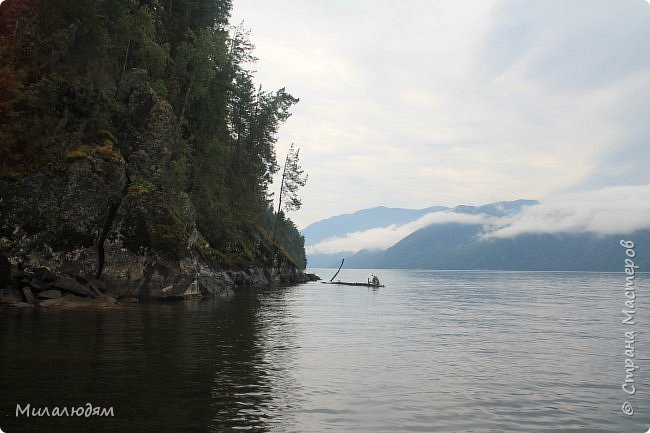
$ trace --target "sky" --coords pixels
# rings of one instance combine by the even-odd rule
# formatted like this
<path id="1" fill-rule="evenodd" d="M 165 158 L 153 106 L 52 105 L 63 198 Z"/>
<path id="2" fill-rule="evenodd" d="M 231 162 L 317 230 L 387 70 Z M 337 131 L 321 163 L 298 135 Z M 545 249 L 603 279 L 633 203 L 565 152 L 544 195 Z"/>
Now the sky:
<path id="1" fill-rule="evenodd" d="M 581 197 L 591 197 L 589 210 L 606 216 L 610 226 L 621 213 L 640 217 L 650 199 L 650 146 L 650 5 L 644 0 L 521 0 L 444 1 L 412 0 L 233 0 L 232 23 L 242 23 L 251 30 L 251 38 L 256 47 L 256 81 L 269 91 L 283 87 L 300 99 L 287 123 L 280 129 L 277 152 L 280 163 L 291 142 L 301 149 L 301 163 L 310 179 L 301 192 L 303 208 L 288 215 L 301 228 L 323 218 L 376 206 L 423 208 L 435 205 L 484 204 L 502 200 L 535 199 L 570 214 Z M 618 213 L 606 213 L 617 206 L 629 206 Z"/>

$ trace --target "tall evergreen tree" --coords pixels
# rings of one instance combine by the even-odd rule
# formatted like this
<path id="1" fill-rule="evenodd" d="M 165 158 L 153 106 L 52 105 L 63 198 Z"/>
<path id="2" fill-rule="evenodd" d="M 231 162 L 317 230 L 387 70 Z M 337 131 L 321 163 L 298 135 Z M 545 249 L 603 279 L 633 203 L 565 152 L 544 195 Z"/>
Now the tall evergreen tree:
<path id="1" fill-rule="evenodd" d="M 289 149 L 286 157 L 281 180 L 280 191 L 278 199 L 278 209 L 276 215 L 276 221 L 273 233 L 273 240 L 276 241 L 278 225 L 283 211 L 287 212 L 300 209 L 302 203 L 296 192 L 301 188 L 305 186 L 309 176 L 303 170 L 299 163 L 299 156 L 300 150 L 295 148 L 293 142 Z"/>

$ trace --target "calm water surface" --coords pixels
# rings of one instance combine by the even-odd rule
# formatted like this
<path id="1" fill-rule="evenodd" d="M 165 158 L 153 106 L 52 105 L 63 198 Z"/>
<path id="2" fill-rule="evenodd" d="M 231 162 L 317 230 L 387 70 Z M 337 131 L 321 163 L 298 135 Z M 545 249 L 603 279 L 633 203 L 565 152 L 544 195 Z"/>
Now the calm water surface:
<path id="1" fill-rule="evenodd" d="M 268 432 L 606 432 L 645 433 L 650 425 L 650 339 L 647 334 L 650 300 L 646 276 L 637 277 L 636 326 L 622 325 L 624 274 L 570 273 L 382 271 L 376 271 L 387 287 L 376 289 L 310 283 L 293 287 L 264 290 L 242 290 L 229 300 L 142 305 L 119 311 L 38 311 L 0 307 L 0 428 L 7 433 L 30 432 L 216 432 L 239 431 Z M 87 404 L 114 409 L 114 418 L 54 418 L 15 416 L 17 404 L 35 407 L 78 406 Z M 636 395 L 628 396 L 620 389 L 625 376 L 624 331 L 636 329 Z M 339 278 L 364 282 L 370 271 L 343 270 Z M 630 417 L 621 412 L 623 401 L 630 401 L 636 413 Z M 332 276 L 334 270 L 315 270 L 323 277 Z"/>

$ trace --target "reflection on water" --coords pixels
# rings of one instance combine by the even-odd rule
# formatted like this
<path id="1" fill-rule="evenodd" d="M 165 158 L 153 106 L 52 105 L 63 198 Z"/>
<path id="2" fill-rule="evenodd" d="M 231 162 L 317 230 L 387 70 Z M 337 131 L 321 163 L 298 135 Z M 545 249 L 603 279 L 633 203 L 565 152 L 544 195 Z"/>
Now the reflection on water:
<path id="1" fill-rule="evenodd" d="M 144 305 L 118 311 L 40 311 L 0 308 L 0 427 L 6 432 L 222 432 L 226 431 L 281 432 L 329 431 L 362 432 L 645 432 L 650 424 L 650 375 L 643 373 L 648 361 L 638 359 L 643 368 L 636 375 L 638 394 L 628 399 L 637 410 L 633 418 L 621 414 L 624 346 L 621 310 L 624 280 L 622 274 L 380 271 L 380 277 L 387 287 L 376 290 L 314 283 L 262 291 L 244 290 L 229 300 Z M 114 418 L 15 418 L 16 404 L 44 407 L 78 406 L 87 404 L 114 408 Z M 648 354 L 650 343 L 643 333 L 649 316 L 642 308 L 644 293 L 639 292 L 637 352 Z M 369 272 L 348 270 L 345 278 L 364 281 Z"/>
<path id="2" fill-rule="evenodd" d="M 3 309 L 0 322 L 3 355 L 0 359 L 1 418 L 0 425 L 7 433 L 18 431 L 51 431 L 52 427 L 68 432 L 92 426 L 93 431 L 181 432 L 192 431 L 226 431 L 233 427 L 244 426 L 250 431 L 267 431 L 274 415 L 285 404 L 275 396 L 274 389 L 286 388 L 284 371 L 290 366 L 287 357 L 271 346 L 290 338 L 294 333 L 279 310 L 272 324 L 264 325 L 259 300 L 253 293 L 244 293 L 230 300 L 141 306 L 123 311 L 80 312 Z M 77 407 L 88 402 L 96 406 L 114 408 L 115 418 L 68 419 L 15 417 L 16 404 L 38 407 Z M 266 340 L 276 332 L 280 338 L 274 342 Z"/>

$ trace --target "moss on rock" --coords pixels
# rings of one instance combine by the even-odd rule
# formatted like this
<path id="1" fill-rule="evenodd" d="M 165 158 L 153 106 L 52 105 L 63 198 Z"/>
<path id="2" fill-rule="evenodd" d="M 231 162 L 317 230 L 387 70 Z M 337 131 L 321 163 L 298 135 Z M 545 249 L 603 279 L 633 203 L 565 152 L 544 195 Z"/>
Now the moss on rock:
<path id="1" fill-rule="evenodd" d="M 156 192 L 159 190 L 152 183 L 142 179 L 134 179 L 130 184 L 128 188 L 128 192 L 132 194 L 151 194 Z"/>

